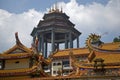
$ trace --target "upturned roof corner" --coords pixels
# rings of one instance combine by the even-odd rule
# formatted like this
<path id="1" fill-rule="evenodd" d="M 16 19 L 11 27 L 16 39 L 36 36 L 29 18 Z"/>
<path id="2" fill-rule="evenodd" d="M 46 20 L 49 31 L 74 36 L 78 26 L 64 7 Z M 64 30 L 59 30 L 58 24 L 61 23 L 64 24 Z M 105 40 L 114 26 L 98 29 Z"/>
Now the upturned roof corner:
<path id="1" fill-rule="evenodd" d="M 16 40 L 16 44 L 22 44 L 19 39 L 18 34 L 18 32 L 16 32 L 15 35 Z"/>

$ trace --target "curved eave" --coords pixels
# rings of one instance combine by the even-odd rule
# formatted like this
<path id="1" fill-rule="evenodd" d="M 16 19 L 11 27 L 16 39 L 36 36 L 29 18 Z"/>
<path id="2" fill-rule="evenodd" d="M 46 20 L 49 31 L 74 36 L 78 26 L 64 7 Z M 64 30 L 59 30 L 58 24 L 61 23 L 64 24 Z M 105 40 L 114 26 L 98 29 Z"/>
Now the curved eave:
<path id="1" fill-rule="evenodd" d="M 77 30 L 76 28 L 72 28 L 75 34 L 76 32 L 77 35 L 81 35 L 82 33 Z"/>
<path id="2" fill-rule="evenodd" d="M 52 59 L 53 58 L 63 58 L 61 57 L 65 58 L 63 57 L 69 57 L 69 55 L 53 55 Z M 89 53 L 85 53 L 81 54 L 74 54 L 75 57 L 85 55 L 89 55 Z"/>
<path id="3" fill-rule="evenodd" d="M 14 59 L 27 58 L 32 56 L 34 54 L 30 53 L 17 53 L 19 54 L 15 53 L 17 54 L 0 54 L 0 59 Z"/>
<path id="4" fill-rule="evenodd" d="M 86 65 L 80 65 L 79 63 L 74 63 L 74 65 L 80 68 L 90 69 L 94 69 L 94 65 L 93 64 L 91 65 L 86 66 L 88 65 L 84 66 Z M 107 65 L 103 67 L 106 69 L 110 69 L 119 68 L 120 70 L 120 65 L 116 66 L 118 65 L 109 65 L 105 64 Z"/>
<path id="5" fill-rule="evenodd" d="M 37 71 L 37 66 L 33 66 L 32 68 L 23 69 L 11 70 L 0 70 L 0 77 L 13 76 L 17 76 L 28 75 Z"/>
<path id="6" fill-rule="evenodd" d="M 42 62 L 48 65 L 51 63 L 51 60 L 45 60 Z"/>
<path id="7" fill-rule="evenodd" d="M 92 46 L 93 50 L 106 53 L 120 53 L 120 50 L 109 50 L 98 48 L 94 46 Z"/>
<path id="8" fill-rule="evenodd" d="M 112 69 L 119 68 L 120 70 L 120 66 L 106 66 L 103 68 L 108 69 Z M 94 69 L 94 67 L 84 66 L 80 66 L 80 68 L 90 69 Z"/>
<path id="9" fill-rule="evenodd" d="M 34 27 L 31 33 L 32 38 L 36 33 L 37 29 L 38 28 Z"/>
<path id="10" fill-rule="evenodd" d="M 117 45 L 118 48 L 115 49 L 111 49 L 114 47 L 110 45 L 115 45 L 115 43 L 110 43 L 106 45 L 110 47 L 111 48 L 107 49 L 104 47 L 105 44 L 100 45 L 101 47 L 93 45 L 92 43 L 91 45 L 92 38 L 91 40 L 91 36 L 89 36 L 89 37 L 86 43 L 87 43 L 87 47 L 88 46 L 90 50 L 95 51 L 97 51 L 107 53 L 120 53 L 120 50 L 118 49 L 120 47 L 118 46 L 119 44 L 118 42 Z M 92 33 L 92 35 L 93 35 L 93 34 Z M 95 34 L 94 35 L 95 37 Z M 102 49 L 102 47 L 103 47 L 103 48 Z"/>
<path id="11" fill-rule="evenodd" d="M 10 54 L 10 52 L 14 51 L 16 49 L 20 49 L 26 52 L 27 53 L 32 53 L 32 50 L 28 48 L 22 44 L 17 44 L 15 45 L 11 48 L 8 50 L 7 50 L 1 54 Z"/>
<path id="12" fill-rule="evenodd" d="M 43 62 L 43 64 L 45 64 L 49 65 L 51 63 L 51 59 L 47 58 L 49 59 L 45 59 L 43 56 L 39 56 L 39 60 Z"/>
<path id="13" fill-rule="evenodd" d="M 16 43 L 13 47 L 8 50 L 7 50 L 1 54 L 10 54 L 17 49 L 23 50 L 21 51 L 27 53 L 32 53 L 32 50 L 31 49 L 26 47 L 26 46 L 21 43 L 18 37 L 18 33 L 15 33 Z M 17 54 L 17 51 L 16 52 Z"/>
<path id="14" fill-rule="evenodd" d="M 73 55 L 76 56 L 89 55 L 89 50 L 86 48 L 73 48 L 72 51 L 73 51 Z M 53 59 L 55 57 L 69 57 L 70 49 L 65 49 L 63 50 L 59 50 L 59 51 L 52 54 Z"/>

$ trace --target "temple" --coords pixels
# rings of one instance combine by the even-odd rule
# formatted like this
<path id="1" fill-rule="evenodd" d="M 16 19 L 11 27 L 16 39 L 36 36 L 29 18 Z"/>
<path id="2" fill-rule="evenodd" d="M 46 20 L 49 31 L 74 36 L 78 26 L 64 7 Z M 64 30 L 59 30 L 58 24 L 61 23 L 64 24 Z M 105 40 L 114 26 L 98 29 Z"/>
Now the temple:
<path id="1" fill-rule="evenodd" d="M 28 48 L 21 43 L 18 37 L 18 33 L 15 33 L 16 43 L 13 47 L 6 51 L 0 54 L 0 80 L 4 80 L 8 79 L 9 80 L 18 79 L 31 78 L 35 76 L 37 76 L 37 74 L 44 76 L 48 76 L 44 73 L 44 69 L 43 71 L 42 66 L 41 64 L 48 64 L 49 62 L 45 60 L 42 60 L 45 58 L 42 58 L 42 55 L 39 55 L 35 53 L 35 48 Z M 41 59 L 41 63 L 39 62 Z"/>
<path id="2" fill-rule="evenodd" d="M 75 47 L 79 48 L 79 37 L 81 33 L 82 32 L 80 32 L 76 29 L 74 27 L 75 25 L 70 21 L 68 16 L 57 8 L 56 6 L 54 10 L 54 7 L 53 9 L 48 12 L 50 13 L 48 13 L 43 16 L 43 20 L 40 20 L 39 25 L 38 23 L 37 27 L 34 28 L 31 34 L 33 38 L 33 42 L 35 42 L 36 35 L 37 36 L 39 41 L 38 48 L 39 52 L 42 52 L 44 57 L 46 58 L 47 56 L 48 48 L 50 48 L 48 45 L 48 43 L 51 43 L 51 49 L 50 52 L 52 53 L 57 50 L 59 49 L 59 45 L 62 44 L 66 45 L 65 46 L 64 48 L 66 49 L 71 48 L 73 48 L 73 42 L 74 40 L 78 41 L 76 43 L 77 46 Z"/>
<path id="3" fill-rule="evenodd" d="M 101 36 L 100 35 L 92 34 L 87 38 L 86 43 L 86 47 L 82 48 L 76 48 L 70 49 L 60 50 L 57 52 L 51 57 L 53 58 L 52 65 L 52 75 L 55 76 L 59 74 L 57 72 L 61 69 L 63 77 L 64 76 L 81 76 L 91 77 L 89 76 L 95 77 L 97 75 L 102 77 L 103 75 L 110 76 L 119 76 L 120 74 L 120 58 L 119 60 L 120 54 L 120 44 L 119 42 L 113 43 L 103 43 L 100 39 Z"/>
<path id="4" fill-rule="evenodd" d="M 118 42 L 104 43 L 101 39 L 101 35 L 94 34 L 90 34 L 86 40 L 86 46 L 80 48 L 79 45 L 79 36 L 82 34 L 74 27 L 75 25 L 70 21 L 68 16 L 56 7 L 51 9 L 48 13 L 43 16 L 43 20 L 42 21 L 41 19 L 36 28 L 35 26 L 31 34 L 33 38 L 32 47 L 28 48 L 22 44 L 18 37 L 18 33 L 15 33 L 16 43 L 13 47 L 6 51 L 0 54 L 0 80 L 17 80 L 21 79 L 24 80 L 119 80 L 120 78 L 120 42 Z M 62 50 L 60 44 L 64 44 L 64 46 Z M 76 44 L 76 47 L 72 46 Z M 50 52 L 47 50 L 50 49 Z"/>

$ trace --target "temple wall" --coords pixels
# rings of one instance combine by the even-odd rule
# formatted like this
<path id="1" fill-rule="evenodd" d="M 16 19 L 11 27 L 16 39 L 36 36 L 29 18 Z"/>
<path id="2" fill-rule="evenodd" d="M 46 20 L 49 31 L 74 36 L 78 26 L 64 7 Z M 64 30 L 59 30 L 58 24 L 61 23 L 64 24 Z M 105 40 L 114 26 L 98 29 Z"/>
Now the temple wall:
<path id="1" fill-rule="evenodd" d="M 52 75 L 55 76 L 56 76 L 59 69 L 62 69 L 62 61 L 56 61 L 52 62 Z"/>
<path id="2" fill-rule="evenodd" d="M 27 59 L 20 59 L 10 60 L 6 60 L 5 63 L 5 68 L 3 69 L 16 69 L 25 68 L 29 68 L 29 58 L 25 58 Z"/>

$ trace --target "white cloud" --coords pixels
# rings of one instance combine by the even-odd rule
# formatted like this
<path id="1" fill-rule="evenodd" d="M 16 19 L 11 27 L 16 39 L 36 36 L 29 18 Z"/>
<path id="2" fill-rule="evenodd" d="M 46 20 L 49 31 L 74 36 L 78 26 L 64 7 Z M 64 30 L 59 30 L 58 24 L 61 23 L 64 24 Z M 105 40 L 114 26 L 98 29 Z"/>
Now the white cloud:
<path id="1" fill-rule="evenodd" d="M 120 34 L 119 30 L 120 28 L 120 0 L 111 0 L 105 5 L 98 3 L 93 2 L 92 4 L 85 5 L 79 4 L 75 1 L 77 0 L 70 0 L 72 1 L 66 4 L 62 2 L 63 3 L 58 3 L 62 5 L 63 5 L 64 9 L 65 12 L 70 16 L 70 20 L 77 25 L 75 26 L 78 30 L 82 32 L 82 34 L 80 38 L 81 42 L 81 44 L 84 44 L 84 42 L 86 38 L 90 33 L 94 33 L 103 34 L 106 32 L 107 32 L 109 33 L 105 36 L 103 36 L 103 40 L 108 42 L 112 41 L 115 36 L 119 36 Z"/>
<path id="2" fill-rule="evenodd" d="M 76 2 L 76 0 L 71 0 L 71 1 L 67 3 L 61 2 L 58 4 L 63 6 L 63 10 L 69 17 L 70 15 L 70 20 L 76 25 L 75 28 L 77 28 L 82 34 L 80 38 L 81 42 L 80 40 L 81 45 L 82 43 L 83 45 L 86 38 L 90 33 L 94 33 L 103 34 L 104 32 L 108 32 L 109 33 L 105 36 L 103 36 L 103 40 L 106 41 L 112 41 L 112 39 L 116 36 L 120 35 L 119 29 L 120 27 L 120 0 L 111 0 L 105 5 L 98 3 L 93 2 L 92 4 L 83 5 Z M 5 50 L 8 49 L 15 44 L 15 40 L 14 35 L 15 32 L 19 32 L 19 36 L 22 42 L 29 47 L 30 47 L 32 39 L 32 38 L 30 35 L 31 32 L 33 28 L 34 27 L 38 24 L 39 20 L 41 20 L 44 14 L 44 12 L 40 12 L 33 9 L 30 9 L 29 11 L 22 13 L 18 14 L 12 13 L 10 13 L 5 10 L 0 9 L 0 52 Z"/>
<path id="3" fill-rule="evenodd" d="M 19 33 L 19 35 L 21 42 L 29 47 L 30 47 L 32 40 L 32 36 L 31 38 L 30 34 L 32 31 L 33 27 L 37 26 L 38 23 L 41 18 L 42 20 L 43 14 L 43 13 L 36 11 L 33 9 L 31 9 L 27 12 L 26 12 L 19 14 L 10 13 L 4 10 L 0 9 L 0 39 L 1 37 L 0 43 L 1 47 L 0 45 L 0 50 L 3 51 L 10 48 L 11 47 L 15 44 L 15 40 L 14 33 L 17 32 Z"/>

